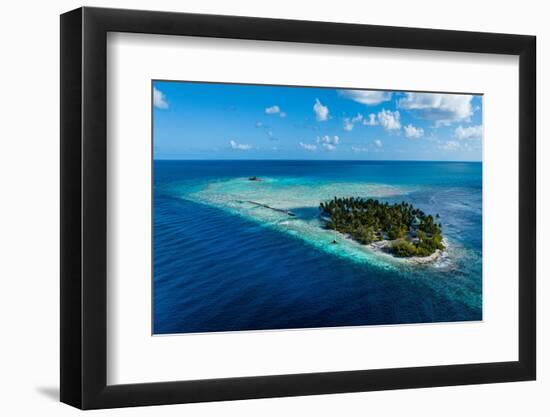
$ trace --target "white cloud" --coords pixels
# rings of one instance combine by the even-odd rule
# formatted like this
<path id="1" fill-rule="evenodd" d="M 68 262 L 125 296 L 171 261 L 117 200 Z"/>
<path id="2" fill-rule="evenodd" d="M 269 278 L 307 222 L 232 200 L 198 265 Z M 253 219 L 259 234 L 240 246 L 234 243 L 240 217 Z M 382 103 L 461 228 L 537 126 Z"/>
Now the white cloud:
<path id="1" fill-rule="evenodd" d="M 280 112 L 280 110 L 279 106 L 275 105 L 268 107 L 265 109 L 265 113 L 268 114 L 276 114 Z"/>
<path id="2" fill-rule="evenodd" d="M 447 141 L 439 146 L 439 148 L 448 151 L 452 151 L 456 150 L 460 148 L 460 143 L 457 141 Z"/>
<path id="3" fill-rule="evenodd" d="M 258 128 L 264 127 L 264 125 L 261 121 L 257 121 L 255 124 L 255 127 Z"/>
<path id="4" fill-rule="evenodd" d="M 363 115 L 358 113 L 357 115 L 351 118 L 344 118 L 343 121 L 343 126 L 344 130 L 348 131 L 352 130 L 355 124 L 361 122 L 363 119 Z"/>
<path id="5" fill-rule="evenodd" d="M 233 150 L 248 150 L 252 149 L 252 145 L 246 144 L 240 144 L 238 143 L 234 140 L 230 140 L 230 145 Z"/>
<path id="6" fill-rule="evenodd" d="M 332 136 L 327 135 L 323 136 L 318 136 L 316 142 L 326 150 L 331 151 L 335 150 L 337 145 L 341 142 L 339 136 Z"/>
<path id="7" fill-rule="evenodd" d="M 378 113 L 377 117 L 380 124 L 385 130 L 397 130 L 401 128 L 400 118 L 400 114 L 398 111 L 392 112 L 393 111 L 383 109 Z"/>
<path id="8" fill-rule="evenodd" d="M 368 148 L 367 147 L 353 146 L 351 148 L 353 152 L 359 153 L 364 152 L 368 152 Z"/>
<path id="9" fill-rule="evenodd" d="M 343 126 L 344 130 L 349 131 L 350 131 L 353 129 L 354 125 L 350 118 L 344 118 L 343 121 Z"/>
<path id="10" fill-rule="evenodd" d="M 168 102 L 167 102 L 165 94 L 163 93 L 159 90 L 154 87 L 153 90 L 153 102 L 154 106 L 160 109 L 167 109 L 169 106 Z"/>
<path id="11" fill-rule="evenodd" d="M 278 105 L 275 105 L 265 108 L 264 112 L 269 115 L 275 115 L 277 114 L 282 118 L 286 117 L 287 114 L 281 110 L 281 109 Z"/>
<path id="12" fill-rule="evenodd" d="M 405 134 L 407 138 L 411 138 L 413 139 L 422 137 L 424 134 L 424 130 L 421 128 L 414 127 L 412 124 L 408 124 L 408 125 L 404 127 Z"/>
<path id="13" fill-rule="evenodd" d="M 448 125 L 455 122 L 468 120 L 473 113 L 472 104 L 471 103 L 473 96 L 469 95 L 451 94 L 421 93 L 405 93 L 405 97 L 398 100 L 398 107 L 403 109 L 410 110 L 417 114 L 419 117 L 434 121 L 436 126 Z"/>
<path id="14" fill-rule="evenodd" d="M 460 126 L 455 129 L 454 134 L 455 137 L 461 140 L 472 139 L 476 139 L 481 138 L 483 133 L 483 129 L 481 125 L 465 127 Z"/>
<path id="15" fill-rule="evenodd" d="M 392 96 L 392 92 L 382 91 L 376 91 L 354 90 L 340 90 L 340 94 L 344 96 L 362 104 L 369 105 L 376 105 L 386 101 L 390 100 Z"/>
<path id="16" fill-rule="evenodd" d="M 339 136 L 332 136 L 327 135 L 323 136 L 318 136 L 317 139 L 317 143 L 320 144 L 327 143 L 325 144 L 337 145 L 340 143 L 340 139 Z"/>
<path id="17" fill-rule="evenodd" d="M 370 126 L 374 126 L 378 125 L 376 114 L 372 113 L 370 113 L 368 118 L 364 118 L 363 123 L 365 125 Z"/>
<path id="18" fill-rule="evenodd" d="M 379 146 L 379 148 L 383 146 L 383 144 L 381 140 L 377 139 L 375 141 L 374 139 L 374 143 L 378 148 Z"/>
<path id="19" fill-rule="evenodd" d="M 320 99 L 316 99 L 316 101 L 313 107 L 314 113 L 315 111 L 317 121 L 325 121 L 328 119 L 329 111 L 328 107 L 323 105 L 322 104 L 319 100 Z"/>
<path id="20" fill-rule="evenodd" d="M 308 151 L 315 151 L 317 149 L 317 145 L 313 144 L 308 144 L 301 142 L 299 142 L 300 147 Z"/>

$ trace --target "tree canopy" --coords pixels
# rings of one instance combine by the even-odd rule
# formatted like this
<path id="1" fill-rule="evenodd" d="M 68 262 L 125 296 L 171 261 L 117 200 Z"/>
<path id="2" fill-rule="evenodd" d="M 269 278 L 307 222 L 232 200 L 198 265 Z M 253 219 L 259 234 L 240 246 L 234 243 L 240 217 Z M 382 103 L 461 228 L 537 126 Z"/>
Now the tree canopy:
<path id="1" fill-rule="evenodd" d="M 443 249 L 441 223 L 437 223 L 432 215 L 427 215 L 421 210 L 406 202 L 391 204 L 373 199 L 366 199 L 354 197 L 336 198 L 320 204 L 321 213 L 325 221 L 325 227 L 347 234 L 352 238 L 362 244 L 369 244 L 376 241 L 385 240 L 393 241 L 389 250 L 397 257 L 428 256 L 438 249 Z"/>

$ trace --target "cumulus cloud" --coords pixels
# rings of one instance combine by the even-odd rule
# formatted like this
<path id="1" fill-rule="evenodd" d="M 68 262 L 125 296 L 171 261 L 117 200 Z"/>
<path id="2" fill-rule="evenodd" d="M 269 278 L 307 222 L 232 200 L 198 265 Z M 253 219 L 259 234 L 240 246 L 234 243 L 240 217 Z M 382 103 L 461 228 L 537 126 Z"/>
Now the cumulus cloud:
<path id="1" fill-rule="evenodd" d="M 299 142 L 300 147 L 308 151 L 314 151 L 317 149 L 317 145 L 313 144 L 309 144 L 301 142 Z"/>
<path id="2" fill-rule="evenodd" d="M 313 107 L 314 112 L 315 112 L 317 122 L 318 121 L 325 121 L 327 120 L 329 115 L 329 111 L 328 107 L 323 105 L 319 100 L 320 99 L 316 99 L 316 101 Z"/>
<path id="3" fill-rule="evenodd" d="M 349 131 L 353 130 L 354 125 L 351 120 L 352 119 L 346 118 L 344 118 L 343 121 L 343 126 L 344 130 Z"/>
<path id="4" fill-rule="evenodd" d="M 339 136 L 333 135 L 335 136 L 324 135 L 326 136 L 318 136 L 317 139 L 317 143 L 320 144 L 327 143 L 325 144 L 337 145 L 340 143 L 340 139 Z"/>
<path id="5" fill-rule="evenodd" d="M 365 117 L 363 121 L 363 124 L 369 126 L 374 126 L 378 125 L 376 114 L 372 113 L 370 114 L 369 114 L 368 118 Z"/>
<path id="6" fill-rule="evenodd" d="M 395 130 L 399 130 L 401 128 L 400 115 L 399 111 L 395 111 L 393 112 L 389 110 L 382 109 L 377 115 L 379 124 L 387 131 Z"/>
<path id="7" fill-rule="evenodd" d="M 383 145 L 382 141 L 378 139 L 376 139 L 375 141 L 374 139 L 374 143 L 377 147 L 381 148 Z"/>
<path id="8" fill-rule="evenodd" d="M 153 101 L 154 107 L 161 109 L 167 109 L 169 106 L 168 102 L 167 102 L 165 94 L 156 88 L 154 86 L 153 91 Z"/>
<path id="9" fill-rule="evenodd" d="M 275 105 L 265 108 L 265 113 L 268 114 L 276 114 L 280 112 L 280 107 L 276 105 Z"/>
<path id="10" fill-rule="evenodd" d="M 240 144 L 238 143 L 234 140 L 230 140 L 230 145 L 233 150 L 248 150 L 252 149 L 252 145 L 246 144 Z"/>
<path id="11" fill-rule="evenodd" d="M 368 148 L 367 147 L 353 146 L 351 148 L 353 152 L 359 153 L 364 152 L 368 152 Z"/>
<path id="12" fill-rule="evenodd" d="M 472 126 L 464 127 L 460 126 L 455 129 L 454 134 L 455 137 L 461 140 L 472 139 L 477 139 L 482 137 L 483 129 L 481 125 Z"/>
<path id="13" fill-rule="evenodd" d="M 407 138 L 411 138 L 413 139 L 422 137 L 424 134 L 424 129 L 415 127 L 411 124 L 406 125 L 408 126 L 404 126 L 405 135 Z"/>
<path id="14" fill-rule="evenodd" d="M 460 144 L 458 141 L 454 141 L 453 140 L 445 142 L 439 146 L 440 149 L 448 151 L 452 151 L 456 150 L 460 148 Z"/>
<path id="15" fill-rule="evenodd" d="M 277 114 L 282 118 L 286 117 L 287 114 L 281 110 L 281 109 L 278 105 L 275 105 L 265 108 L 264 112 L 269 115 L 277 115 Z"/>
<path id="16" fill-rule="evenodd" d="M 343 96 L 351 99 L 362 104 L 369 105 L 376 105 L 386 101 L 390 100 L 392 96 L 392 92 L 380 91 L 354 90 L 340 90 L 340 94 Z"/>
<path id="17" fill-rule="evenodd" d="M 318 136 L 316 142 L 326 150 L 328 151 L 332 151 L 336 149 L 336 145 L 340 144 L 340 140 L 339 136 L 333 135 L 335 136 L 324 135 L 326 136 Z"/>
<path id="18" fill-rule="evenodd" d="M 404 109 L 412 111 L 419 117 L 434 121 L 436 126 L 450 125 L 452 123 L 468 120 L 473 113 L 472 102 L 473 96 L 469 95 L 451 94 L 423 93 L 405 93 L 405 97 L 401 98 L 398 102 L 398 107 Z"/>
<path id="19" fill-rule="evenodd" d="M 343 126 L 344 130 L 348 131 L 352 130 L 355 124 L 361 122 L 363 119 L 363 115 L 358 113 L 357 115 L 351 118 L 347 118 L 347 117 L 343 119 Z"/>

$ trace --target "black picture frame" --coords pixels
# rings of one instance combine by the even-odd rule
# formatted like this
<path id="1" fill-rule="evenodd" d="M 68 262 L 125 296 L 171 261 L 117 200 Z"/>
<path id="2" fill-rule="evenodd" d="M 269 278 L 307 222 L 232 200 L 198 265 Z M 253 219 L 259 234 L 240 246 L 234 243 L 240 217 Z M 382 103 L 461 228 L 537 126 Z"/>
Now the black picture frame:
<path id="1" fill-rule="evenodd" d="M 89 409 L 337 393 L 532 380 L 536 378 L 536 67 L 536 38 L 532 36 L 273 19 L 95 8 L 84 7 L 61 15 L 61 191 L 61 401 L 82 409 Z M 514 55 L 519 56 L 519 293 L 519 361 L 333 372 L 117 385 L 107 385 L 107 272 L 107 180 L 106 41 L 108 32 L 120 32 L 328 44 Z"/>

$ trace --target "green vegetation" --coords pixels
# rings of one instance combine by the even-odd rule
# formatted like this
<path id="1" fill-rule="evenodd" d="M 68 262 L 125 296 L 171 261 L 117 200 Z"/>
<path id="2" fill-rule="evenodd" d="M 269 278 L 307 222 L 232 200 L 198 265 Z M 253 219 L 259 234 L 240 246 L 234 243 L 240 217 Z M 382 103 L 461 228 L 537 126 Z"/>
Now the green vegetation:
<path id="1" fill-rule="evenodd" d="M 384 240 L 390 241 L 389 250 L 392 254 L 398 257 L 407 257 L 416 256 L 423 257 L 431 255 L 438 249 L 443 250 L 441 223 L 435 223 L 433 215 L 426 215 L 422 210 L 415 208 L 410 204 L 403 202 L 396 204 L 381 203 L 377 200 L 351 197 L 347 198 L 336 198 L 320 204 L 322 216 L 326 221 L 325 227 L 347 234 L 362 245 Z"/>

